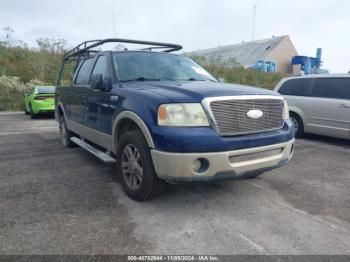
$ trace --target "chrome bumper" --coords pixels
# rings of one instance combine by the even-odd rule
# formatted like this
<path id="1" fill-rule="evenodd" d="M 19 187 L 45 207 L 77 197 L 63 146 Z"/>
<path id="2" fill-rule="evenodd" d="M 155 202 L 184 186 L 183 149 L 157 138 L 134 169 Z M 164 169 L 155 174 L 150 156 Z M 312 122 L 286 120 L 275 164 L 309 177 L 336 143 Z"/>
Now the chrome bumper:
<path id="1" fill-rule="evenodd" d="M 177 182 L 184 182 L 207 181 L 231 179 L 242 177 L 252 174 L 266 171 L 287 164 L 293 153 L 294 138 L 288 142 L 266 146 L 232 151 L 204 153 L 172 153 L 155 150 L 151 150 L 152 157 L 155 170 L 159 178 L 170 181 Z M 193 162 L 199 158 L 205 165 L 197 172 L 193 170 Z"/>

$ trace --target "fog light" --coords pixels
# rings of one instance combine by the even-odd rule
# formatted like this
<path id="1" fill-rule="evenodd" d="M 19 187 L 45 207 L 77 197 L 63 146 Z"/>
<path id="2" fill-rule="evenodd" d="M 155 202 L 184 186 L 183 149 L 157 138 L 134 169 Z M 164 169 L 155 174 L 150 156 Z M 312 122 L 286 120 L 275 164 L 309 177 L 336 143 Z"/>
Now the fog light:
<path id="1" fill-rule="evenodd" d="M 209 161 L 207 159 L 201 158 L 197 158 L 199 159 L 195 159 L 192 163 L 192 170 L 196 173 L 203 173 L 207 171 L 209 167 Z"/>
<path id="2" fill-rule="evenodd" d="M 192 166 L 192 170 L 196 172 L 198 172 L 198 171 L 201 167 L 201 161 L 198 159 L 197 159 L 193 161 Z"/>

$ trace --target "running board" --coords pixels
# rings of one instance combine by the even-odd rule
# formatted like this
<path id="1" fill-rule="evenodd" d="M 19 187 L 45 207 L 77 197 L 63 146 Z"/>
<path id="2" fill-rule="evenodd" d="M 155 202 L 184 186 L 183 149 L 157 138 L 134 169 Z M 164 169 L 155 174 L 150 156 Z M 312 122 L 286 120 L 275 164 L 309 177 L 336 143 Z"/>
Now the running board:
<path id="1" fill-rule="evenodd" d="M 80 139 L 76 137 L 71 137 L 71 141 L 92 154 L 102 161 L 107 164 L 112 164 L 116 162 L 116 159 L 115 159 L 109 155 L 99 150 L 91 145 Z"/>

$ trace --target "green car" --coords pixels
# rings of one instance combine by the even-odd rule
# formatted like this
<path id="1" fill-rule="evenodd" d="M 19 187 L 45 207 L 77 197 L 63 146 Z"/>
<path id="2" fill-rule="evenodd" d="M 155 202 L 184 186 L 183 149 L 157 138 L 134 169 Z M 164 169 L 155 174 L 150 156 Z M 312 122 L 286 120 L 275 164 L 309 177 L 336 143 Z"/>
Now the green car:
<path id="1" fill-rule="evenodd" d="M 25 95 L 24 101 L 25 103 L 25 113 L 29 115 L 30 113 L 31 118 L 35 118 L 37 115 L 42 114 L 54 114 L 55 108 L 54 101 L 54 97 L 55 87 L 51 86 L 36 86 L 29 94 Z"/>

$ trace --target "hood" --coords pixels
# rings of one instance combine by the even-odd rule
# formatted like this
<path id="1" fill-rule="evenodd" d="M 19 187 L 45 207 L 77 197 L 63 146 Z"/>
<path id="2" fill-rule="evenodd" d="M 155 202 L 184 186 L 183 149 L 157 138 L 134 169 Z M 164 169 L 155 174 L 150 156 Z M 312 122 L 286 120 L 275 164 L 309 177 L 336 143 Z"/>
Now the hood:
<path id="1" fill-rule="evenodd" d="M 162 81 L 163 82 L 155 81 L 150 82 L 136 82 L 124 83 L 121 87 L 129 88 L 133 88 L 139 90 L 156 93 L 161 96 L 166 97 L 173 102 L 201 102 L 204 98 L 209 97 L 226 96 L 249 95 L 274 95 L 279 96 L 279 94 L 275 92 L 266 89 L 236 84 L 229 84 L 216 82 L 202 81 L 184 82 Z"/>

